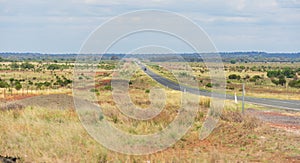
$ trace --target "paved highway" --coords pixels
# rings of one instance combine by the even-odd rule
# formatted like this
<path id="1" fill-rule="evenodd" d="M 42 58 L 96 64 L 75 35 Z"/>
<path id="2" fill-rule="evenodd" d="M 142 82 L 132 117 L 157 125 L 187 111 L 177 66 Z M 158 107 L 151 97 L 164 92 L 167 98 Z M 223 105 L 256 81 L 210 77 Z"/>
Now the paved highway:
<path id="1" fill-rule="evenodd" d="M 159 83 L 171 89 L 176 90 L 185 91 L 190 93 L 197 94 L 202 96 L 206 96 L 211 97 L 211 92 L 203 90 L 200 90 L 186 86 L 180 85 L 179 84 L 175 82 L 165 78 L 153 72 L 140 63 L 137 64 L 143 69 L 146 74 Z M 279 99 L 263 98 L 249 97 L 245 96 L 245 102 L 253 103 L 255 104 L 277 108 L 283 109 L 290 110 L 300 111 L 300 101 L 296 100 L 281 100 Z M 226 99 L 230 100 L 234 100 L 234 96 L 232 95 L 226 95 Z M 225 98 L 225 95 L 219 94 L 215 95 L 221 98 Z M 240 102 L 242 99 L 241 95 L 237 97 L 237 98 Z"/>

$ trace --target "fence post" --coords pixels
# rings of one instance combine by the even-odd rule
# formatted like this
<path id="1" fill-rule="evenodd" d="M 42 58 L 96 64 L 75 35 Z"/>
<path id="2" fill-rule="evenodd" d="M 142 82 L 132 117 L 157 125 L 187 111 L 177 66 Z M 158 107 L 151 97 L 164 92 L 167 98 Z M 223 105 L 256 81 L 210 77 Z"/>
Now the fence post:
<path id="1" fill-rule="evenodd" d="M 244 107 L 245 103 L 245 83 L 243 83 L 243 87 L 242 92 L 243 90 L 242 95 L 242 112 L 244 115 L 244 111 L 245 107 L 244 109 L 245 105 Z"/>

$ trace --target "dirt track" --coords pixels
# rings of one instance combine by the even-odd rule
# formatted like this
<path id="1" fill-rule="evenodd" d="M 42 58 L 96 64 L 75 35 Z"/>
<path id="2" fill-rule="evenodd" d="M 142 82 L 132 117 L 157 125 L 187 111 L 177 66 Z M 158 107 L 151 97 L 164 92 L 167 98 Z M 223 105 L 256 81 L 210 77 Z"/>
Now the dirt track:
<path id="1" fill-rule="evenodd" d="M 293 129 L 300 130 L 300 115 L 296 113 L 288 113 L 281 111 L 264 111 L 252 109 L 247 109 L 247 114 L 251 115 L 256 117 L 264 122 L 268 123 L 272 126 L 277 127 L 288 129 Z"/>

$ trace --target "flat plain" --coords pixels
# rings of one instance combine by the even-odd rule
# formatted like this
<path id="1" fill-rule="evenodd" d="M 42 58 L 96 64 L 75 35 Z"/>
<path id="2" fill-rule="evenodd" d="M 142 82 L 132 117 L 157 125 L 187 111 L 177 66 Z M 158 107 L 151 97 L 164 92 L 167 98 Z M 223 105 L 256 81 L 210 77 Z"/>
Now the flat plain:
<path id="1" fill-rule="evenodd" d="M 199 107 L 194 123 L 185 136 L 175 144 L 165 150 L 149 155 L 134 156 L 122 154 L 106 149 L 87 133 L 77 115 L 72 96 L 73 72 L 74 62 L 51 61 L 42 63 L 37 61 L 23 62 L 1 62 L 0 90 L 1 98 L 0 129 L 0 156 L 6 156 L 19 157 L 19 162 L 105 162 L 109 161 L 116 162 L 180 162 L 184 161 L 193 162 L 235 162 L 239 161 L 250 162 L 295 162 L 300 161 L 300 116 L 299 112 L 268 107 L 245 103 L 246 112 L 241 114 L 241 101 L 236 102 L 226 99 L 223 111 L 217 126 L 207 139 L 199 140 L 199 131 L 208 115 L 211 104 L 211 98 L 199 96 Z M 165 91 L 167 97 L 164 108 L 158 116 L 150 120 L 140 121 L 128 117 L 119 110 L 113 98 L 111 83 L 116 72 L 118 61 L 106 61 L 100 62 L 95 73 L 95 84 L 87 88 L 96 95 L 97 100 L 89 102 L 100 105 L 106 120 L 117 128 L 129 133 L 138 135 L 156 133 L 167 127 L 174 119 L 178 113 L 181 106 L 182 92 L 173 90 L 158 83 L 145 73 L 143 69 L 136 69 L 128 82 L 129 88 L 128 93 L 132 102 L 138 107 L 146 109 L 151 105 L 150 95 L 153 88 L 159 88 Z M 268 98 L 292 100 L 300 100 L 300 83 L 298 78 L 300 71 L 300 63 L 259 63 L 225 63 L 224 68 L 226 76 L 226 93 L 242 95 L 242 83 L 246 83 L 246 96 Z M 176 76 L 191 78 L 197 82 L 199 89 L 210 91 L 213 87 L 210 83 L 209 71 L 203 63 L 192 62 L 189 65 L 193 71 L 192 75 L 184 73 L 184 64 L 179 62 L 144 62 L 148 69 L 167 79 L 178 82 Z M 88 75 L 83 73 L 76 79 L 84 83 L 90 80 Z"/>

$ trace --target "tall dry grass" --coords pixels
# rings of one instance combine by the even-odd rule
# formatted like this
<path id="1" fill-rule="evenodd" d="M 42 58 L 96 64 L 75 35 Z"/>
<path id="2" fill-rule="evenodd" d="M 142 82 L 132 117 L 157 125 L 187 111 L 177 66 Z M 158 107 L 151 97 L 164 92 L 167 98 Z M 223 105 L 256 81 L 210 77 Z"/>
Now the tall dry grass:
<path id="1" fill-rule="evenodd" d="M 267 161 L 271 158 L 276 161 L 283 161 L 286 156 L 296 156 L 300 154 L 299 145 L 299 136 L 272 129 L 253 118 L 244 117 L 239 113 L 226 110 L 218 126 L 208 138 L 202 141 L 198 139 L 198 132 L 201 126 L 204 116 L 202 112 L 197 113 L 195 124 L 183 138 L 168 149 L 154 154 L 141 156 L 132 156 L 115 153 L 104 148 L 88 135 L 82 126 L 75 112 L 71 110 L 54 110 L 39 108 L 29 108 L 21 110 L 0 111 L 0 155 L 3 155 L 20 157 L 22 162 L 104 162 L 108 161 L 119 162 L 144 162 L 148 161 L 155 162 L 212 162 L 261 161 Z M 138 127 L 137 131 L 144 131 L 156 125 L 155 123 L 141 123 Z M 117 121 L 115 125 L 121 125 L 122 121 Z M 163 119 L 158 120 L 163 122 Z M 125 125 L 125 130 L 128 129 Z"/>
<path id="2" fill-rule="evenodd" d="M 106 159 L 107 151 L 92 139 L 85 131 L 81 125 L 75 112 L 70 110 L 53 110 L 38 108 L 27 108 L 23 110 L 18 110 L 2 111 L 0 115 L 0 147 L 0 155 L 16 156 L 21 157 L 22 161 L 29 162 L 82 162 L 80 161 L 98 162 Z"/>

